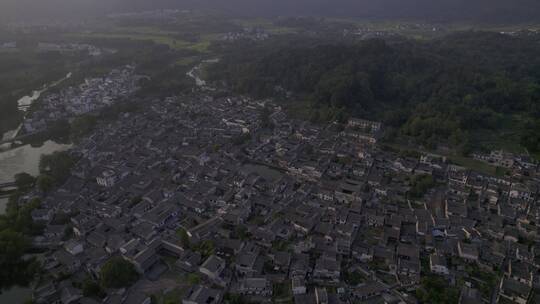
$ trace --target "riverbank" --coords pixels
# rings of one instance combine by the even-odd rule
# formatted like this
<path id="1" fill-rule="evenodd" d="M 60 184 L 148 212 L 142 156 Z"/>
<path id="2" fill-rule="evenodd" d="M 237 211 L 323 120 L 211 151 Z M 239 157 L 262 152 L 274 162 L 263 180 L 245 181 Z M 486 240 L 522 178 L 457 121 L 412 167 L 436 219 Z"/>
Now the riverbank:
<path id="1" fill-rule="evenodd" d="M 0 303 L 13 304 L 22 304 L 32 299 L 32 290 L 31 288 L 19 287 L 15 287 L 1 293 L 0 296 Z"/>
<path id="2" fill-rule="evenodd" d="M 208 59 L 210 60 L 205 60 L 200 63 L 191 69 L 186 75 L 191 78 L 195 80 L 195 82 L 196 86 L 202 88 L 203 90 L 214 91 L 215 91 L 215 88 L 208 86 L 206 81 L 203 78 L 204 71 L 205 65 L 209 65 L 214 64 L 219 62 L 219 59 Z"/>
<path id="3" fill-rule="evenodd" d="M 50 140 L 45 142 L 40 147 L 35 147 L 29 144 L 8 151 L 0 152 L 0 183 L 3 183 L 12 181 L 15 174 L 24 172 L 36 177 L 39 173 L 39 163 L 41 156 L 53 153 L 57 151 L 65 151 L 73 146 L 70 144 L 59 144 Z M 7 199 L 0 199 L 0 214 L 4 214 L 7 201 Z"/>
<path id="4" fill-rule="evenodd" d="M 0 134 L 4 134 L 0 139 L 3 141 L 16 138 L 23 127 L 24 121 L 26 118 L 28 110 L 33 106 L 35 106 L 35 103 L 46 91 L 59 85 L 72 76 L 71 71 L 63 78 L 44 84 L 38 89 L 32 91 L 31 94 L 20 97 L 16 102 L 16 109 L 12 107 L 6 108 L 2 107 L 2 111 L 10 112 L 11 114 L 5 123 L 0 124 Z"/>
<path id="5" fill-rule="evenodd" d="M 42 155 L 51 154 L 58 151 L 64 151 L 71 148 L 72 144 L 61 144 L 49 139 L 50 137 L 34 139 L 30 138 L 30 142 L 17 142 L 13 145 L 20 145 L 14 148 L 11 143 L 2 145 L 0 151 L 0 183 L 5 183 L 13 181 L 15 175 L 24 172 L 34 176 L 39 175 L 39 165 Z M 68 73 L 65 77 L 47 85 L 44 85 L 41 89 L 33 91 L 31 95 L 24 96 L 17 101 L 18 109 L 19 113 L 24 113 L 22 119 L 24 120 L 27 112 L 41 96 L 45 92 L 49 89 L 57 86 L 67 79 L 71 78 L 72 73 Z M 32 289 L 27 287 L 15 286 L 10 289 L 2 292 L 0 295 L 0 303 L 12 303 L 16 304 L 25 302 L 32 299 Z M 23 127 L 24 122 L 20 122 L 17 128 L 3 133 L 1 137 L 2 141 L 18 138 L 19 132 Z M 8 196 L 3 195 L 0 199 L 0 215 L 5 215 L 9 200 Z"/>
<path id="6" fill-rule="evenodd" d="M 33 105 L 35 101 L 39 99 L 44 92 L 59 85 L 66 80 L 72 77 L 72 72 L 69 72 L 64 78 L 60 79 L 49 84 L 44 85 L 41 89 L 35 90 L 33 91 L 31 95 L 24 96 L 17 101 L 18 109 L 23 112 L 27 112 L 28 109 Z"/>

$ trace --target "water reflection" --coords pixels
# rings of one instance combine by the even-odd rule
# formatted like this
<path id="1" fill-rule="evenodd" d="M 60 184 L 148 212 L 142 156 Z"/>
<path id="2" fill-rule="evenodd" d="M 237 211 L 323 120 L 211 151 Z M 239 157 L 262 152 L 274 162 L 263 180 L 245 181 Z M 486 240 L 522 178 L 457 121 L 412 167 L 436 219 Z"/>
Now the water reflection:
<path id="1" fill-rule="evenodd" d="M 3 291 L 0 295 L 0 303 L 13 304 L 21 304 L 28 300 L 32 298 L 32 290 L 29 288 L 18 287 L 14 287 L 7 291 Z"/>
<path id="2" fill-rule="evenodd" d="M 71 78 L 72 74 L 70 71 L 64 78 L 63 78 L 48 85 L 45 85 L 42 89 L 33 91 L 32 95 L 24 96 L 18 100 L 18 106 L 20 111 L 26 112 L 31 105 L 35 101 L 40 97 L 42 93 L 46 91 L 50 88 L 57 86 L 65 80 Z"/>
<path id="3" fill-rule="evenodd" d="M 42 154 L 50 154 L 56 151 L 64 151 L 70 148 L 72 145 L 61 144 L 51 141 L 47 141 L 39 147 L 34 147 L 30 145 L 22 146 L 8 151 L 0 152 L 0 183 L 8 182 L 13 180 L 13 176 L 18 173 L 25 172 L 35 176 L 39 173 L 39 161 Z M 4 213 L 7 200 L 5 199 L 0 199 L 0 214 Z"/>
<path id="4" fill-rule="evenodd" d="M 39 146 L 26 145 L 18 147 L 14 149 L 10 149 L 8 144 L 0 146 L 0 183 L 11 182 L 15 174 L 25 172 L 35 176 L 39 173 L 39 162 L 41 155 L 50 154 L 57 151 L 63 151 L 69 149 L 72 145 L 64 144 L 59 144 L 50 140 Z M 0 303 L 13 304 L 21 304 L 32 298 L 32 291 L 30 288 L 18 287 L 14 287 L 9 290 L 3 291 L 0 295 Z M 59 84 L 63 81 L 71 77 L 71 72 L 63 78 L 38 90 L 34 91 L 31 96 L 25 96 L 18 100 L 19 110 L 25 112 L 46 90 Z M 2 134 L 1 139 L 5 140 L 13 138 L 17 135 L 21 127 L 20 125 L 16 130 L 12 130 Z M 0 214 L 4 214 L 8 200 L 7 198 L 0 198 Z"/>

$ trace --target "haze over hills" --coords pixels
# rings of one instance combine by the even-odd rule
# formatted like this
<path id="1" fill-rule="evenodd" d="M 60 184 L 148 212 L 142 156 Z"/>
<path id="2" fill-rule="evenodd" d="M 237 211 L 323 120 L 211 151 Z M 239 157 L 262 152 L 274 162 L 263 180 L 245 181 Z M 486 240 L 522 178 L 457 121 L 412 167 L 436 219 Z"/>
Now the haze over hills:
<path id="1" fill-rule="evenodd" d="M 165 8 L 198 9 L 212 9 L 238 15 L 260 16 L 305 15 L 343 17 L 422 19 L 437 21 L 469 21 L 505 23 L 540 21 L 540 2 L 533 0 L 381 0 L 232 0 L 225 1 L 217 0 L 157 0 L 153 1 L 141 0 L 44 0 L 40 1 L 28 0 L 3 0 L 0 4 L 0 19 L 5 20 L 75 18 L 88 17 L 110 13 Z"/>
<path id="2" fill-rule="evenodd" d="M 315 303 L 322 299 L 329 303 L 540 303 L 540 293 L 540 0 L 0 0 L 0 303 L 101 303 L 106 302 L 172 304 Z"/>

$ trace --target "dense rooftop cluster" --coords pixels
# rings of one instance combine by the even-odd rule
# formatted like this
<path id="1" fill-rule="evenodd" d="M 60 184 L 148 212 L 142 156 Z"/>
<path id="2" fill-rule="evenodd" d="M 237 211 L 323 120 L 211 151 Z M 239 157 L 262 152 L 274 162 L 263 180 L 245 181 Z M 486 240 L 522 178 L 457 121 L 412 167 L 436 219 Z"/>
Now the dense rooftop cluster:
<path id="1" fill-rule="evenodd" d="M 24 124 L 24 131 L 31 133 L 42 131 L 46 129 L 53 123 L 65 119 L 71 119 L 77 116 L 97 111 L 111 105 L 116 101 L 123 96 L 129 96 L 139 88 L 137 84 L 141 77 L 135 74 L 135 67 L 131 66 L 126 66 L 120 69 L 115 69 L 103 77 L 85 79 L 84 83 L 77 86 L 69 87 L 58 93 L 47 94 L 39 103 L 39 109 L 32 111 L 31 116 L 25 119 Z"/>
<path id="2" fill-rule="evenodd" d="M 44 199 L 41 208 L 32 213 L 33 218 L 46 224 L 43 236 L 34 239 L 34 246 L 48 248 L 42 262 L 49 278 L 34 291 L 37 303 L 48 303 L 59 299 L 64 303 L 96 303 L 79 288 L 87 278 L 99 279 L 105 263 L 119 257 L 132 264 L 139 274 L 139 280 L 128 288 L 107 289 L 104 303 L 145 303 L 164 290 L 179 290 L 175 301 L 183 303 L 222 303 L 238 296 L 256 303 L 278 302 L 297 303 L 413 303 L 418 299 L 427 303 L 443 302 L 476 303 L 493 300 L 503 303 L 526 303 L 534 288 L 539 288 L 540 246 L 537 241 L 539 178 L 538 165 L 516 157 L 509 169 L 512 174 L 502 177 L 488 176 L 451 164 L 442 156 L 392 151 L 382 148 L 377 139 L 383 125 L 354 118 L 345 126 L 334 124 L 320 126 L 292 119 L 278 106 L 268 101 L 256 101 L 241 97 L 219 98 L 194 94 L 144 102 L 141 112 L 123 114 L 115 123 L 100 126 L 96 132 L 71 151 L 79 160 L 67 182 Z"/>

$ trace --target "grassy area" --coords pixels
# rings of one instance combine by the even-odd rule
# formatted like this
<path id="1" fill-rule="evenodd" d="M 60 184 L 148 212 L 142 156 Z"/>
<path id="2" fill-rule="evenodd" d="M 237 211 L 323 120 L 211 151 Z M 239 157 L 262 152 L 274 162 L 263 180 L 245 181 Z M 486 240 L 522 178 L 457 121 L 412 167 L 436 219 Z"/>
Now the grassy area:
<path id="1" fill-rule="evenodd" d="M 359 284 L 364 283 L 367 281 L 367 278 L 361 273 L 357 271 L 351 272 L 349 272 L 345 271 L 343 275 L 345 282 L 346 282 L 351 285 L 356 286 Z"/>
<path id="2" fill-rule="evenodd" d="M 261 225 L 264 224 L 265 220 L 265 217 L 258 215 L 254 216 L 252 216 L 248 221 L 249 224 L 257 225 Z"/>
<path id="3" fill-rule="evenodd" d="M 118 26 L 113 28 L 112 27 L 112 32 L 127 33 L 145 34 L 156 35 L 160 35 L 164 36 L 169 35 L 178 35 L 178 32 L 175 31 L 165 30 L 159 28 L 147 26 L 133 27 L 124 27 Z"/>
<path id="4" fill-rule="evenodd" d="M 95 38 L 118 39 L 126 39 L 146 41 L 151 41 L 157 44 L 163 44 L 168 46 L 174 49 L 183 49 L 188 48 L 192 45 L 188 42 L 184 41 L 168 36 L 164 36 L 156 34 L 149 34 L 127 33 L 114 33 L 81 33 L 70 35 L 79 38 Z"/>
<path id="5" fill-rule="evenodd" d="M 496 273 L 484 271 L 480 270 L 478 266 L 474 265 L 466 265 L 466 271 L 470 278 L 472 278 L 475 284 L 485 298 L 490 298 L 492 290 L 496 287 L 499 282 L 499 275 Z"/>
<path id="6" fill-rule="evenodd" d="M 465 167 L 477 172 L 489 175 L 499 176 L 501 177 L 505 175 L 507 171 L 503 168 L 493 166 L 481 161 L 480 161 L 466 157 L 458 156 L 448 156 L 449 160 L 454 163 L 460 166 Z"/>
<path id="7" fill-rule="evenodd" d="M 293 297 L 292 292 L 291 285 L 289 280 L 288 280 L 281 283 L 275 283 L 273 286 L 273 302 L 276 303 L 293 303 Z"/>
<path id="8" fill-rule="evenodd" d="M 177 288 L 171 291 L 166 291 L 161 294 L 155 295 L 155 302 L 152 303 L 163 304 L 180 304 L 182 303 L 182 299 L 186 292 L 187 292 L 187 288 Z"/>
<path id="9" fill-rule="evenodd" d="M 232 20 L 233 23 L 239 26 L 247 28 L 252 28 L 257 27 L 265 29 L 268 32 L 275 35 L 296 33 L 297 31 L 293 28 L 275 25 L 273 21 L 267 19 L 259 18 L 251 18 L 247 19 L 236 19 Z"/>
<path id="10" fill-rule="evenodd" d="M 370 244 L 374 245 L 378 244 L 383 234 L 383 230 L 382 228 L 374 227 L 370 227 L 372 228 L 365 229 L 362 233 L 364 236 L 365 241 L 369 243 Z"/>
<path id="11" fill-rule="evenodd" d="M 415 201 L 411 201 L 411 206 L 415 209 L 424 209 L 424 203 L 419 202 Z"/>
<path id="12" fill-rule="evenodd" d="M 520 134 L 523 134 L 523 130 L 524 122 L 527 118 L 520 115 L 507 115 L 503 117 L 500 117 L 500 129 L 505 131 L 494 132 L 489 130 L 477 130 L 472 135 L 473 142 L 478 146 L 490 150 L 495 150 L 502 149 L 508 152 L 519 154 L 526 153 L 526 150 L 521 145 L 520 138 Z"/>
<path id="13" fill-rule="evenodd" d="M 117 39 L 126 39 L 142 41 L 150 41 L 159 44 L 166 45 L 173 49 L 180 50 L 191 50 L 206 54 L 211 43 L 219 38 L 219 34 L 212 34 L 202 35 L 198 41 L 194 42 L 184 40 L 180 38 L 180 32 L 158 29 L 160 28 L 146 27 L 136 27 L 132 28 L 116 27 L 110 31 L 102 32 L 90 32 L 69 34 L 70 37 L 75 38 L 94 38 Z"/>
<path id="14" fill-rule="evenodd" d="M 379 278 L 385 283 L 391 285 L 395 284 L 397 281 L 395 276 L 394 275 L 379 273 L 377 275 L 378 279 Z"/>
<path id="15" fill-rule="evenodd" d="M 203 53 L 207 52 L 211 44 L 211 41 L 201 41 L 199 42 L 190 44 L 187 48 L 198 52 Z"/>
<path id="16" fill-rule="evenodd" d="M 496 167 L 484 162 L 473 159 L 469 157 L 461 156 L 453 154 L 443 153 L 430 151 L 426 151 L 418 148 L 410 147 L 406 147 L 398 144 L 392 143 L 384 143 L 384 145 L 398 151 L 413 151 L 418 152 L 424 154 L 435 154 L 447 157 L 451 162 L 455 164 L 478 172 L 484 174 L 498 176 L 503 176 L 508 172 L 504 168 Z"/>
<path id="17" fill-rule="evenodd" d="M 199 61 L 198 58 L 194 57 L 185 57 L 181 59 L 180 59 L 175 62 L 175 65 L 184 66 L 192 66 L 198 62 Z"/>
<path id="18" fill-rule="evenodd" d="M 423 303 L 458 303 L 460 290 L 456 287 L 449 286 L 448 282 L 444 278 L 432 275 L 422 277 L 420 288 L 416 289 L 416 297 Z"/>

